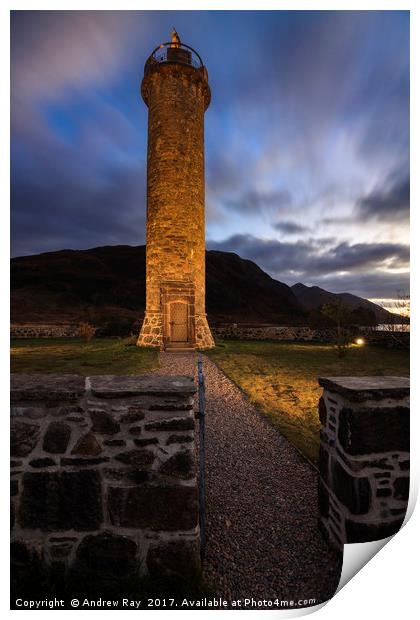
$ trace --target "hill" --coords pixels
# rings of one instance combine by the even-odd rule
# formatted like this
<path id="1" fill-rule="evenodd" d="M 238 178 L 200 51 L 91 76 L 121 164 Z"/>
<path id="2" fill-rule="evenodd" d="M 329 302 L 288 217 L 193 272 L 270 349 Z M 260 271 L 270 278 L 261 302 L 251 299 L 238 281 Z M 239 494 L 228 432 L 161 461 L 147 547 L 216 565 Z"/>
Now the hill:
<path id="1" fill-rule="evenodd" d="M 13 323 L 75 323 L 86 320 L 100 326 L 125 323 L 137 329 L 143 317 L 145 306 L 145 246 L 106 246 L 83 250 L 64 250 L 11 259 L 11 317 Z M 272 278 L 253 262 L 242 258 L 233 253 L 212 250 L 206 252 L 206 308 L 210 324 L 229 322 L 256 324 L 305 324 L 309 316 L 317 314 L 317 309 L 324 304 L 333 302 L 339 297 L 355 311 L 362 308 L 375 312 L 378 322 L 389 322 L 389 312 L 365 299 L 347 293 L 335 294 L 315 286 L 309 287 L 300 283 L 290 287 Z"/>
<path id="2" fill-rule="evenodd" d="M 324 304 L 335 303 L 339 297 L 343 300 L 344 304 L 354 310 L 361 308 L 372 311 L 375 315 L 378 323 L 387 323 L 392 322 L 392 314 L 380 306 L 363 298 L 354 295 L 349 293 L 332 293 L 317 286 L 307 286 L 301 283 L 298 283 L 290 287 L 299 301 L 306 310 L 315 310 L 321 308 Z"/>
<path id="3" fill-rule="evenodd" d="M 87 320 L 101 326 L 112 320 L 141 321 L 145 306 L 145 246 L 107 246 L 85 250 L 65 250 L 15 258 L 11 262 L 11 314 L 13 323 L 66 323 Z M 206 306 L 210 323 L 225 322 L 278 323 L 300 323 L 304 318 L 304 310 L 289 287 L 273 279 L 251 261 L 242 259 L 236 254 L 217 251 L 206 251 Z"/>

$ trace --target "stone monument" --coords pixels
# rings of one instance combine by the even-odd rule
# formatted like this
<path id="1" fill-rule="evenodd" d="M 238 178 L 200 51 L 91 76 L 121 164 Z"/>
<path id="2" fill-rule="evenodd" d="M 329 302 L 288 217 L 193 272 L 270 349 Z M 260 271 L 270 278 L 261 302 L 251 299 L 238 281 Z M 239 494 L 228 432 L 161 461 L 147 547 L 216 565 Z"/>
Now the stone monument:
<path id="1" fill-rule="evenodd" d="M 204 113 L 209 105 L 211 96 L 207 71 L 198 53 L 181 42 L 177 33 L 173 30 L 172 41 L 158 46 L 146 61 L 141 89 L 142 97 L 148 108 L 147 206 L 146 263 L 146 311 L 138 342 L 138 346 L 156 346 L 163 350 L 189 350 L 211 348 L 215 344 L 207 321 L 205 309 L 205 192 L 204 169 Z"/>

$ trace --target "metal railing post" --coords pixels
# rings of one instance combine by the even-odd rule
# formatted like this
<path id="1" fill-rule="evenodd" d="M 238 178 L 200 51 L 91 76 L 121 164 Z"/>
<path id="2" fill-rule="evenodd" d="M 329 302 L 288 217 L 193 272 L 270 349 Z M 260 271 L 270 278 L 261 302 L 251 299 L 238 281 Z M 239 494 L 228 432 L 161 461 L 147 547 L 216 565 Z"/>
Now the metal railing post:
<path id="1" fill-rule="evenodd" d="M 198 411 L 199 423 L 199 511 L 200 533 L 200 549 L 201 559 L 203 560 L 205 556 L 206 537 L 205 522 L 205 437 L 205 387 L 204 376 L 202 366 L 202 360 L 200 355 L 198 361 L 198 381 L 199 407 Z"/>

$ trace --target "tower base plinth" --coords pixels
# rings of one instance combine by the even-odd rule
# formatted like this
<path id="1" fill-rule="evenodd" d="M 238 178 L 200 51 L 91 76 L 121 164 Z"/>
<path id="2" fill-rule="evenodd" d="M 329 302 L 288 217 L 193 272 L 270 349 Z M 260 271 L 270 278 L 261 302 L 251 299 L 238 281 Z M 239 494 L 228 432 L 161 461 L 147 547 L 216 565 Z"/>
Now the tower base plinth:
<path id="1" fill-rule="evenodd" d="M 205 314 L 194 316 L 190 331 L 190 335 L 185 341 L 175 340 L 171 337 L 171 329 L 169 326 L 165 331 L 165 322 L 163 312 L 146 312 L 137 342 L 137 346 L 150 347 L 155 347 L 164 350 L 167 348 L 173 350 L 176 348 L 195 349 L 209 349 L 215 346 L 214 340 Z"/>
<path id="2" fill-rule="evenodd" d="M 206 349 L 213 348 L 215 345 L 214 341 L 207 319 L 206 314 L 196 316 L 195 327 L 196 336 L 197 348 L 202 349 Z"/>
<path id="3" fill-rule="evenodd" d="M 146 312 L 137 342 L 137 346 L 156 347 L 163 349 L 163 314 L 160 312 Z"/>

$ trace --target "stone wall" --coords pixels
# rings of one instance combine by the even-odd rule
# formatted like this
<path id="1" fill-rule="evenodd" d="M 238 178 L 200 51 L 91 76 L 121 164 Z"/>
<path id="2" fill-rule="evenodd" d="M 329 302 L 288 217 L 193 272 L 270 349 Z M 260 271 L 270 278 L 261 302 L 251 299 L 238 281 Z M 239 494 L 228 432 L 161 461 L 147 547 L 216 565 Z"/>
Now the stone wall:
<path id="1" fill-rule="evenodd" d="M 409 379 L 400 377 L 338 377 L 318 379 L 325 391 L 319 402 L 319 414 L 321 425 L 321 440 L 319 458 L 320 477 L 319 488 L 319 521 L 321 529 L 333 545 L 380 540 L 397 532 L 403 523 L 408 501 L 409 485 Z"/>
<path id="2" fill-rule="evenodd" d="M 50 338 L 71 337 L 75 337 L 79 336 L 79 326 L 74 324 L 63 324 L 59 325 L 55 324 L 37 324 L 30 323 L 26 324 L 12 324 L 10 328 L 10 338 Z"/>
<path id="3" fill-rule="evenodd" d="M 336 337 L 336 333 L 334 329 L 328 328 L 312 328 L 308 326 L 284 326 L 262 325 L 248 325 L 231 323 L 211 327 L 213 335 L 217 338 L 226 339 L 287 341 L 308 342 L 325 342 L 329 343 L 334 341 Z M 408 348 L 410 341 L 410 334 L 407 332 L 395 333 L 377 330 L 371 327 L 359 327 L 355 326 L 351 328 L 351 338 L 355 339 L 359 337 L 363 337 L 367 343 L 375 345 L 386 346 L 392 348 Z"/>
<path id="4" fill-rule="evenodd" d="M 231 323 L 222 325 L 211 326 L 211 330 L 215 337 L 223 339 L 263 340 L 309 342 L 332 342 L 335 336 L 334 330 L 326 328 L 320 329 L 315 329 L 305 326 L 240 325 Z M 44 338 L 79 337 L 79 326 L 68 324 L 61 325 L 45 324 L 12 324 L 10 330 L 11 338 Z M 354 329 L 354 338 L 363 337 L 370 344 L 395 348 L 408 348 L 410 343 L 410 332 L 404 332 L 394 333 L 361 327 Z M 159 317 L 150 315 L 146 317 L 143 326 L 143 334 L 150 337 L 145 344 L 152 342 L 152 338 L 156 337 L 155 344 L 160 344 L 161 331 L 156 322 L 160 322 L 165 313 L 163 310 Z M 201 321 L 198 316 L 195 321 Z M 200 340 L 197 345 L 201 348 Z M 100 329 L 96 332 L 100 335 Z"/>
<path id="5" fill-rule="evenodd" d="M 233 323 L 222 325 L 212 326 L 212 332 L 215 337 L 225 339 L 258 340 L 297 341 L 322 342 L 331 342 L 334 338 L 334 330 L 326 328 L 322 329 L 314 329 L 304 326 L 284 326 L 262 325 L 242 325 Z"/>
<path id="6" fill-rule="evenodd" d="M 410 344 L 410 332 L 396 332 L 381 330 L 377 330 L 370 328 L 360 328 L 360 334 L 366 341 L 368 343 L 373 345 L 384 346 L 388 348 L 409 348 Z"/>
<path id="7" fill-rule="evenodd" d="M 35 564 L 65 575 L 81 571 L 91 576 L 127 579 L 149 575 L 156 577 L 176 575 L 185 577 L 199 570 L 199 543 L 198 502 L 193 404 L 195 389 L 193 377 L 128 376 L 94 376 L 87 378 L 75 375 L 12 375 L 11 396 L 11 449 L 12 579 L 19 587 L 22 566 Z"/>

